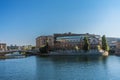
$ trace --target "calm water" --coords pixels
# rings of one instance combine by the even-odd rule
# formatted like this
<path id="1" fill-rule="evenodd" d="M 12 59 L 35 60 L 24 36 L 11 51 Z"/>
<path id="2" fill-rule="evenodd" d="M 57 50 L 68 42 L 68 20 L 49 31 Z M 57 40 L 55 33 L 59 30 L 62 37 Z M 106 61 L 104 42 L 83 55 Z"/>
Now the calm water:
<path id="1" fill-rule="evenodd" d="M 114 56 L 110 56 L 106 58 L 104 58 L 98 57 L 100 58 L 94 57 L 96 58 L 90 57 L 54 57 L 46 57 L 44 58 L 32 56 L 32 57 L 23 58 L 19 59 L 12 59 L 0 60 L 0 80 L 120 80 L 120 57 Z"/>

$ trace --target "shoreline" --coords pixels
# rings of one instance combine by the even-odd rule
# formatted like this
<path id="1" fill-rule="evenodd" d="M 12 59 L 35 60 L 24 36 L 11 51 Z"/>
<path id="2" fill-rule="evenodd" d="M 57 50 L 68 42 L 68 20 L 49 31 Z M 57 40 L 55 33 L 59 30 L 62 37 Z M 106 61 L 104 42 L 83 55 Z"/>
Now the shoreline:
<path id="1" fill-rule="evenodd" d="M 104 55 L 100 52 L 73 52 L 75 53 L 71 52 L 52 52 L 48 53 L 41 53 L 38 55 L 43 56 L 101 56 Z"/>

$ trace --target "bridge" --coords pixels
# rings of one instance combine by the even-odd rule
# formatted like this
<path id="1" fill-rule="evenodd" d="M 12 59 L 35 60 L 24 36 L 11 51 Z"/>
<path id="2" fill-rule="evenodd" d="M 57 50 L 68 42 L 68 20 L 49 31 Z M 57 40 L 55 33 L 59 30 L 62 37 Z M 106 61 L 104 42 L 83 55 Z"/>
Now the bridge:
<path id="1" fill-rule="evenodd" d="M 18 52 L 19 54 L 23 53 L 27 54 L 25 53 L 34 53 L 32 51 L 22 50 L 12 50 L 10 51 L 0 51 L 0 56 L 3 56 L 7 54 L 13 54 L 14 52 Z"/>
<path id="2" fill-rule="evenodd" d="M 0 53 L 9 54 L 7 53 L 19 52 L 27 52 L 24 50 L 12 50 L 8 51 L 0 51 Z"/>

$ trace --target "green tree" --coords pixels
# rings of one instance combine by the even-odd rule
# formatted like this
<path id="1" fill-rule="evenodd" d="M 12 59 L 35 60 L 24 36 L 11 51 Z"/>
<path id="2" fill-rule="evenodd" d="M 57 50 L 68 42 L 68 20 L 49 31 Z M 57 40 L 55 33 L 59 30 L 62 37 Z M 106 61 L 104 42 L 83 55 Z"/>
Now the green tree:
<path id="1" fill-rule="evenodd" d="M 83 50 L 85 51 L 89 51 L 90 49 L 90 44 L 88 38 L 89 37 L 84 37 L 84 41 Z"/>
<path id="2" fill-rule="evenodd" d="M 48 53 L 50 49 L 49 44 L 48 46 L 48 41 L 46 41 L 46 45 L 43 47 L 42 47 L 39 49 L 41 53 Z"/>
<path id="3" fill-rule="evenodd" d="M 102 37 L 102 49 L 105 51 L 109 51 L 109 47 L 105 36 L 104 34 Z"/>

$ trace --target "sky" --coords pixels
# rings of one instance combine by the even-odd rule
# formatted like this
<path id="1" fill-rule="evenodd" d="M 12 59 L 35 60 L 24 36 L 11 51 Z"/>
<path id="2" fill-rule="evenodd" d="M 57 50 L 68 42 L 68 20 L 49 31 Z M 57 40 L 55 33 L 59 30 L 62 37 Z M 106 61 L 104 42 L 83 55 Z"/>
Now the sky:
<path id="1" fill-rule="evenodd" d="M 7 43 L 7 45 L 15 44 L 18 45 L 35 45 L 35 38 L 41 35 L 51 35 L 54 33 L 67 33 L 65 32 L 79 33 L 83 34 L 84 33 L 88 33 L 100 35 L 104 35 L 104 34 L 109 37 L 120 37 L 120 0 L 0 0 L 0 43 Z"/>

